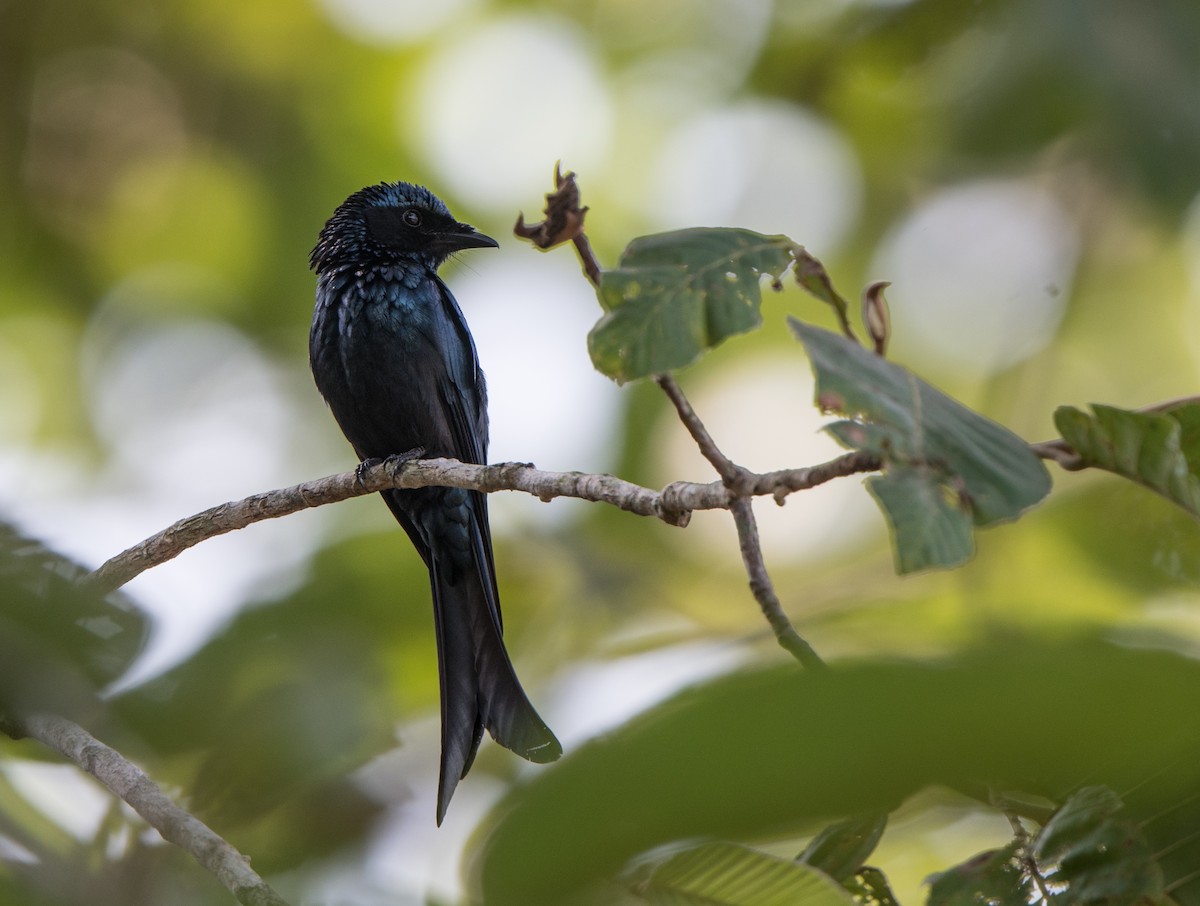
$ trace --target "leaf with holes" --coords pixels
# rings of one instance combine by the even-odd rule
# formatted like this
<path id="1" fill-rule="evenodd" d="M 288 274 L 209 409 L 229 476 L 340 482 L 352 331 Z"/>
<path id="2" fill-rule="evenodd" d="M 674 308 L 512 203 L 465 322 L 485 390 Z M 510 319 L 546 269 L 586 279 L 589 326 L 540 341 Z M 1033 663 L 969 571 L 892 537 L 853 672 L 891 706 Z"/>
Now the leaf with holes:
<path id="1" fill-rule="evenodd" d="M 623 382 L 684 367 L 729 337 L 755 329 L 761 324 L 761 279 L 765 274 L 776 280 L 792 266 L 795 244 L 785 236 L 768 236 L 744 229 L 695 228 L 637 238 L 623 252 L 615 269 L 602 271 L 598 293 L 605 314 L 588 335 L 589 351 L 596 369 L 617 381 Z"/>
<path id="2" fill-rule="evenodd" d="M 816 401 L 823 410 L 840 412 L 850 417 L 829 427 L 830 432 L 847 447 L 875 452 L 884 462 L 884 476 L 869 485 L 892 524 L 900 572 L 957 566 L 967 559 L 973 548 L 969 525 L 984 526 L 1013 519 L 1045 497 L 1051 487 L 1049 473 L 1025 442 L 1007 429 L 970 410 L 910 372 L 839 335 L 793 319 L 789 323 L 808 352 L 816 378 Z"/>

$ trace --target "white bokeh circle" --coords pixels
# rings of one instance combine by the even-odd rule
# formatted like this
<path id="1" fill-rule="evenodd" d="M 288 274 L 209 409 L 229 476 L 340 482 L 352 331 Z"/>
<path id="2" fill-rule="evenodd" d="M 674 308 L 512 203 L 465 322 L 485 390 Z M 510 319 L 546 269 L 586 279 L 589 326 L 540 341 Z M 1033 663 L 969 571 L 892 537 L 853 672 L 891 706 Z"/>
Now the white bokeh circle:
<path id="1" fill-rule="evenodd" d="M 475 208 L 502 212 L 506 215 L 541 198 L 555 160 L 567 160 L 572 168 L 592 173 L 602 167 L 610 140 L 612 106 L 598 60 L 585 35 L 567 21 L 544 17 L 512 17 L 470 28 L 431 57 L 402 99 L 396 118 L 402 141 L 421 156 L 447 192 L 469 200 Z"/>
<path id="2" fill-rule="evenodd" d="M 662 230 L 695 226 L 741 226 L 769 234 L 783 233 L 827 257 L 857 220 L 862 198 L 862 177 L 854 149 L 834 127 L 799 106 L 777 102 L 752 101 L 704 112 L 684 122 L 669 136 L 659 154 L 650 206 L 644 213 Z"/>
<path id="3" fill-rule="evenodd" d="M 981 377 L 1016 363 L 1041 349 L 1052 339 L 1066 307 L 1080 244 L 1075 224 L 1048 193 L 1021 181 L 986 180 L 943 190 L 922 203 L 885 237 L 872 264 L 873 277 L 892 281 L 888 294 L 897 341 L 942 364 Z"/>
<path id="4" fill-rule="evenodd" d="M 479 0 L 380 0 L 316 0 L 334 26 L 350 37 L 367 45 L 401 45 L 414 43 L 427 37 L 437 29 L 459 21 L 478 5 Z"/>

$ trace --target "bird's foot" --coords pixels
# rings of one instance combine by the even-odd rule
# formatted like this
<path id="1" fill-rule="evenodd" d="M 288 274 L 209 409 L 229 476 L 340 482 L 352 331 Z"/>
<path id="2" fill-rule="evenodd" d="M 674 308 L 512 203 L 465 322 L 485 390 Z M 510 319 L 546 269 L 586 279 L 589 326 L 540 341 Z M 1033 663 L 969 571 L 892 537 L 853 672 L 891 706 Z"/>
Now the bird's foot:
<path id="1" fill-rule="evenodd" d="M 403 453 L 393 454 L 383 458 L 375 457 L 366 459 L 360 462 L 355 470 L 356 478 L 360 485 L 364 484 L 365 472 L 377 466 L 384 465 L 394 474 L 397 469 L 405 463 L 421 458 L 425 452 L 424 447 L 416 447 Z"/>

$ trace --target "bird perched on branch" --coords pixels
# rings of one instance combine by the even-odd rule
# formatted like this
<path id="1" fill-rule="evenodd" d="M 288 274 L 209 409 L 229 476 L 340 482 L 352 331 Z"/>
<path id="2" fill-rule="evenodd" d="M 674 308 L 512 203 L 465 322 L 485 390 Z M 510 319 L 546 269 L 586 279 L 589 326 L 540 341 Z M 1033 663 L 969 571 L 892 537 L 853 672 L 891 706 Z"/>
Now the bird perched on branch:
<path id="1" fill-rule="evenodd" d="M 436 271 L 449 255 L 464 249 L 498 246 L 495 240 L 454 219 L 443 202 L 423 187 L 399 181 L 367 187 L 350 196 L 325 224 L 309 260 L 318 277 L 315 311 L 310 334 L 310 361 L 317 387 L 358 456 L 364 461 L 423 450 L 423 455 L 485 464 L 488 438 L 485 381 L 463 313 Z M 559 758 L 561 746 L 524 694 L 505 649 L 485 494 L 448 487 L 385 491 L 381 494 L 428 567 L 432 589 L 441 683 L 442 748 L 437 809 L 439 826 L 457 784 L 471 767 L 485 727 L 496 741 L 524 758 L 541 763 Z"/>

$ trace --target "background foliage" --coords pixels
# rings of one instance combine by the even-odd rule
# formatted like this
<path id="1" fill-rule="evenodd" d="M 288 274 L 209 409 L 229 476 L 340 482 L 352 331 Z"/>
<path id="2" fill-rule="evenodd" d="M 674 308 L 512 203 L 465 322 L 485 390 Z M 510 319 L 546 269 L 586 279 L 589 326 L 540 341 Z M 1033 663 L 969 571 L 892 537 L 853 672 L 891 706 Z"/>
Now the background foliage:
<path id="1" fill-rule="evenodd" d="M 304 352 L 314 282 L 304 262 L 324 217 L 355 187 L 397 177 L 430 184 L 460 217 L 503 239 L 520 208 L 534 213 L 555 159 L 580 172 L 593 242 L 607 265 L 634 235 L 687 225 L 728 225 L 791 236 L 818 254 L 843 290 L 886 278 L 896 326 L 892 358 L 1031 441 L 1056 436 L 1056 406 L 1138 406 L 1195 392 L 1199 297 L 1200 9 L 1186 1 L 797 2 L 780 0 L 380 3 L 363 1 L 0 3 L 0 516 L 89 566 L 203 506 L 350 466 L 352 460 L 311 385 Z M 216 540 L 129 586 L 131 606 L 107 614 L 121 639 L 107 655 L 125 663 L 148 625 L 151 641 L 134 679 L 89 726 L 173 786 L 289 893 L 344 902 L 456 901 L 475 885 L 546 874 L 556 857 L 521 837 L 520 817 L 557 787 L 606 788 L 636 816 L 665 813 L 672 834 L 691 826 L 657 781 L 683 775 L 714 804 L 703 831 L 792 855 L 834 815 L 834 805 L 763 823 L 738 790 L 781 765 L 720 756 L 732 740 L 719 721 L 745 708 L 735 693 L 783 660 L 748 593 L 726 514 L 700 514 L 684 532 L 589 505 L 496 499 L 497 553 L 509 644 L 531 694 L 570 752 L 561 766 L 538 772 L 487 746 L 440 832 L 432 827 L 437 685 L 425 572 L 377 501 L 357 501 Z M 985 640 L 1029 640 L 987 655 L 1011 666 L 1028 644 L 1044 659 L 1022 701 L 1039 724 L 1010 742 L 1066 746 L 1054 794 L 1104 780 L 1124 799 L 1136 779 L 1076 749 L 1081 731 L 1146 713 L 1087 709 L 1056 674 L 1049 644 L 1082 635 L 1151 648 L 1186 680 L 1200 635 L 1200 536 L 1192 518 L 1153 493 L 1104 475 L 1054 473 L 1055 494 L 1019 523 L 978 534 L 976 557 L 961 571 L 897 578 L 881 520 L 858 480 L 759 508 L 771 571 L 793 621 L 827 659 L 861 661 L 884 690 L 926 661 L 969 664 Z M 473 253 L 447 274 L 470 318 L 493 386 L 494 459 L 534 460 L 542 468 L 608 470 L 644 484 L 710 476 L 652 386 L 613 387 L 589 369 L 586 333 L 600 312 L 574 261 L 508 240 L 499 254 Z M 103 795 L 29 745 L 0 739 L 0 899 L 15 903 L 226 903 L 226 894 L 181 854 L 156 844 Z M 831 319 L 793 287 L 764 301 L 764 330 L 727 343 L 680 378 L 716 438 L 751 468 L 783 468 L 826 458 L 807 365 L 783 318 Z M 875 856 L 902 903 L 924 901 L 923 878 L 1009 842 L 1008 822 L 959 790 L 949 769 L 885 790 L 897 807 Z M 712 704 L 713 736 L 668 733 L 678 702 L 595 744 L 621 747 L 657 726 L 636 772 L 599 787 L 582 744 L 685 682 L 726 673 Z M 864 691 L 856 716 L 888 725 L 841 743 L 888 759 L 880 740 L 929 738 L 969 764 L 968 735 L 920 699 L 873 706 Z M 83 714 L 97 714 L 90 685 L 120 671 L 71 637 L 62 657 L 81 666 L 61 695 Z M 530 777 L 529 797 L 460 874 L 462 847 L 509 785 Z M 1175 695 L 1158 684 L 1140 702 L 1184 741 L 1192 694 L 1184 681 Z M 819 779 L 880 806 L 868 777 L 833 759 Z M 1168 765 L 1139 815 L 1196 790 Z M 764 715 L 764 736 L 782 748 L 830 723 L 774 727 Z M 591 855 L 609 865 L 632 853 L 602 846 L 617 826 L 595 821 Z M 1069 647 L 1082 674 L 1109 655 Z M 1150 826 L 1170 846 L 1196 825 Z M 586 799 L 570 820 L 589 827 Z"/>

